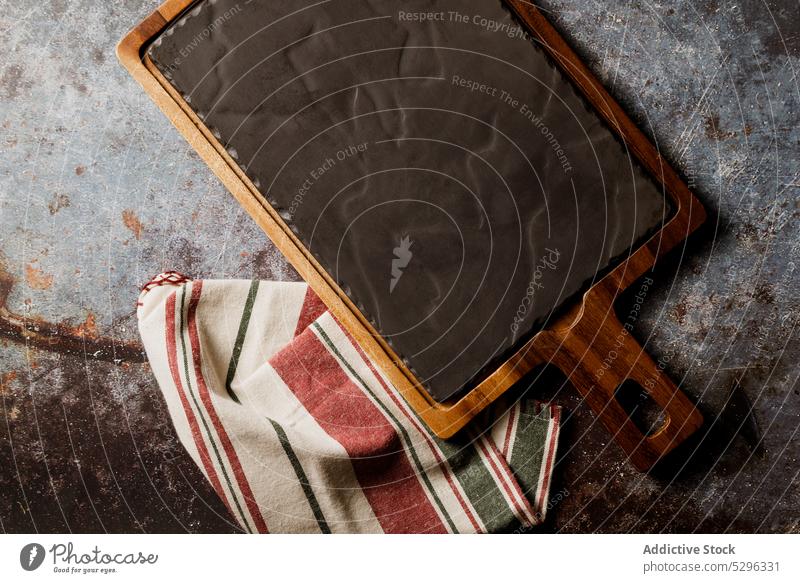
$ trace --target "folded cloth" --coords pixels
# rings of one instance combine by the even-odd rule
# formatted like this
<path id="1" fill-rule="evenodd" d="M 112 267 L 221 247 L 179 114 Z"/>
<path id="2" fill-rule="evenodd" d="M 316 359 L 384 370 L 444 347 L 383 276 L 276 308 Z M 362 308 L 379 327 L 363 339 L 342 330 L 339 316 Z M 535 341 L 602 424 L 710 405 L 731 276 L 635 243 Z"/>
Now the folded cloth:
<path id="1" fill-rule="evenodd" d="M 149 360 L 164 396 L 179 438 L 243 530 L 250 532 L 326 532 L 457 533 L 504 531 L 539 524 L 545 515 L 559 428 L 560 408 L 526 399 L 507 407 L 487 431 L 472 431 L 446 442 L 433 435 L 382 373 L 335 320 L 305 283 L 228 280 L 193 281 L 173 271 L 157 277 L 143 289 L 138 306 L 139 326 Z"/>

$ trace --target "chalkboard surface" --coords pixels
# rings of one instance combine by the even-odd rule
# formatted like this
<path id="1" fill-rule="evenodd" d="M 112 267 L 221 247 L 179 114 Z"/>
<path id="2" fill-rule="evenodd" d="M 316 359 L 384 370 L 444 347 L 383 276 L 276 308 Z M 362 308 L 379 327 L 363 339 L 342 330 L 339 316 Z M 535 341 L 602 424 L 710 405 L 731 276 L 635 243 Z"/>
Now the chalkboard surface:
<path id="1" fill-rule="evenodd" d="M 445 400 L 484 377 L 548 322 L 550 316 L 661 225 L 672 211 L 659 187 L 637 165 L 614 136 L 499 2 L 480 0 L 391 2 L 344 0 L 323 2 L 204 0 L 196 4 L 152 43 L 148 55 L 285 221 L 437 401 Z"/>

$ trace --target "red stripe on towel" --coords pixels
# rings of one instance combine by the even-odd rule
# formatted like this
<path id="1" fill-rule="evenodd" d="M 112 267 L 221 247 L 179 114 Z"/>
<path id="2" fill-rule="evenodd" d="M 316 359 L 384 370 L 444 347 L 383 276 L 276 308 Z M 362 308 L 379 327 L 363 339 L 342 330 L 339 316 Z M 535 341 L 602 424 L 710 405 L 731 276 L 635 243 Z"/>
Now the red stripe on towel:
<path id="1" fill-rule="evenodd" d="M 270 360 L 271 365 L 323 430 L 342 445 L 351 460 L 356 476 L 383 530 L 388 533 L 427 532 L 446 533 L 446 529 L 427 496 L 403 449 L 397 432 L 371 400 L 354 384 L 335 358 L 309 328 L 298 336 L 294 341 Z"/>
<path id="2" fill-rule="evenodd" d="M 550 443 L 545 445 L 548 447 L 547 455 L 545 459 L 545 464 L 542 470 L 544 474 L 542 481 L 542 486 L 537 505 L 538 509 L 543 509 L 546 500 L 550 482 L 554 455 L 560 423 L 560 409 L 550 404 L 550 410 L 552 417 L 550 431 Z"/>
<path id="3" fill-rule="evenodd" d="M 227 434 L 221 421 L 216 412 L 203 376 L 201 364 L 202 358 L 196 319 L 196 311 L 202 291 L 202 281 L 197 280 L 192 285 L 192 292 L 187 317 L 194 369 L 201 399 L 215 428 L 229 461 L 238 485 L 242 493 L 251 516 L 258 531 L 264 533 L 268 532 L 267 526 L 254 497 L 248 481 L 234 447 Z"/>
<path id="4" fill-rule="evenodd" d="M 452 477 L 449 465 L 444 459 L 438 447 L 431 438 L 427 430 L 423 428 L 414 416 L 408 412 L 407 406 L 401 402 L 394 390 L 387 385 L 359 344 L 355 342 L 351 335 L 345 331 L 346 336 L 366 364 L 381 386 L 405 416 L 423 437 L 426 441 L 432 453 L 441 467 L 442 472 L 446 478 L 453 492 L 466 514 L 475 530 L 480 532 L 482 529 L 469 505 L 463 498 Z"/>
<path id="5" fill-rule="evenodd" d="M 295 337 L 302 333 L 307 328 L 320 316 L 327 310 L 326 306 L 309 285 L 307 289 L 294 334 Z"/>
<path id="6" fill-rule="evenodd" d="M 177 355 L 175 316 L 177 292 L 173 292 L 167 299 L 165 308 L 166 312 L 166 344 L 169 368 L 189 425 L 191 433 L 197 447 L 200 458 L 208 478 L 218 495 L 228 508 L 229 512 L 234 513 L 222 487 L 212 462 L 206 445 L 202 437 L 196 417 L 192 410 L 183 388 L 178 366 Z"/>
<path id="7" fill-rule="evenodd" d="M 475 438 L 476 446 L 480 448 L 488 462 L 491 470 L 497 477 L 497 481 L 500 483 L 507 494 L 521 522 L 529 521 L 532 525 L 537 523 L 536 514 L 528 501 L 525 497 L 505 460 L 492 442 L 486 439 L 482 435 Z"/>
<path id="8" fill-rule="evenodd" d="M 508 423 L 505 437 L 502 450 L 502 455 L 507 461 L 509 458 L 508 454 L 509 454 L 511 439 L 513 435 L 514 424 L 515 418 L 516 409 L 518 405 L 515 403 L 510 407 L 509 412 Z"/>

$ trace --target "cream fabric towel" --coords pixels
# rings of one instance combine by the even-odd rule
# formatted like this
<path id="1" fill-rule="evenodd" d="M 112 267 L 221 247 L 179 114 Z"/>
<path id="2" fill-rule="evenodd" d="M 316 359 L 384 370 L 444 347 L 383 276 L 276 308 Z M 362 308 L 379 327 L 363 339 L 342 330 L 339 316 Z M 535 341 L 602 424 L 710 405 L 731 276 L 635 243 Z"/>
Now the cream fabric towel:
<path id="1" fill-rule="evenodd" d="M 437 439 L 304 283 L 249 281 L 193 281 L 173 271 L 157 277 L 144 288 L 138 306 L 139 329 L 153 370 L 164 395 L 179 438 L 245 532 L 331 532 L 442 533 L 497 532 L 540 523 L 545 514 L 559 428 L 560 408 L 524 399 L 507 408 L 488 431 L 467 431 L 452 440 Z"/>

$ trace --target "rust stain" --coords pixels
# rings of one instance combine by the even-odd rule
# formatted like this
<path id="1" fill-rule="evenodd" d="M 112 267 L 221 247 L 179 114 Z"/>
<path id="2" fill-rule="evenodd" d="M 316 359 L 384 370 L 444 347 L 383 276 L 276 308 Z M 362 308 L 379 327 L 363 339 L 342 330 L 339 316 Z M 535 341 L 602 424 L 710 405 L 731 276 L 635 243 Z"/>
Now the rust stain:
<path id="1" fill-rule="evenodd" d="M 54 198 L 48 205 L 48 209 L 51 215 L 54 215 L 63 208 L 70 207 L 71 202 L 68 196 L 63 194 L 57 194 Z"/>
<path id="2" fill-rule="evenodd" d="M 728 131 L 723 131 L 720 125 L 720 119 L 719 115 L 715 114 L 707 117 L 705 120 L 705 133 L 708 138 L 713 140 L 720 141 L 726 140 L 736 136 L 736 132 Z"/>
<path id="3" fill-rule="evenodd" d="M 18 375 L 17 371 L 11 371 L 0 376 L 0 395 L 6 396 L 5 395 L 9 394 L 8 388 L 12 381 L 16 380 Z"/>
<path id="4" fill-rule="evenodd" d="M 84 337 L 97 338 L 98 336 L 98 332 L 96 324 L 96 318 L 93 313 L 89 312 L 85 321 L 71 330 L 73 334 Z"/>
<path id="5" fill-rule="evenodd" d="M 133 210 L 127 209 L 122 212 L 122 219 L 124 224 L 134 235 L 137 240 L 139 240 L 144 229 L 143 225 L 135 214 Z"/>
<path id="6" fill-rule="evenodd" d="M 85 171 L 86 170 L 84 166 L 82 165 L 78 165 L 75 169 L 75 174 L 79 176 L 81 176 Z"/>
<path id="7" fill-rule="evenodd" d="M 50 288 L 53 283 L 53 276 L 45 273 L 40 269 L 37 268 L 30 264 L 25 266 L 25 279 L 29 286 L 34 289 L 45 290 Z"/>
<path id="8" fill-rule="evenodd" d="M 77 326 L 65 322 L 59 323 L 52 323 L 37 317 L 27 317 L 11 312 L 6 305 L 7 299 L 16 281 L 0 260 L 0 338 L 22 343 L 30 346 L 63 354 L 68 354 L 117 363 L 132 362 L 145 362 L 146 358 L 142 345 L 138 342 L 132 341 L 126 342 L 103 336 L 97 334 L 95 316 L 90 313 L 85 322 Z M 6 382 L 3 376 L 3 388 Z"/>
<path id="9" fill-rule="evenodd" d="M 673 318 L 680 324 L 685 324 L 685 318 L 687 314 L 687 306 L 683 303 L 679 303 L 681 304 L 676 305 L 672 312 Z"/>

